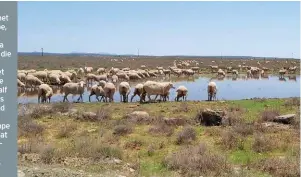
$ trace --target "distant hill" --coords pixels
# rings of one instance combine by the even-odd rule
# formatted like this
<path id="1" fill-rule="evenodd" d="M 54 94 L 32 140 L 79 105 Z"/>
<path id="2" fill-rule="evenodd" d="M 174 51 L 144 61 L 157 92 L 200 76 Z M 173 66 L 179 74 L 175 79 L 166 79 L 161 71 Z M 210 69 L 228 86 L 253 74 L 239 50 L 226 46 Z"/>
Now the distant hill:
<path id="1" fill-rule="evenodd" d="M 86 53 L 80 52 L 62 53 L 52 53 L 44 52 L 44 56 L 93 56 L 97 57 L 98 56 L 131 56 L 135 57 L 138 55 L 130 54 L 119 54 L 121 55 L 110 53 Z M 176 57 L 195 58 L 212 58 L 221 59 L 221 56 L 198 56 L 180 55 L 174 55 L 156 56 L 144 55 L 140 55 L 140 57 Z M 248 59 L 255 58 L 260 59 L 264 58 L 269 59 L 292 59 L 290 58 L 286 58 L 268 57 L 262 57 L 244 56 L 222 56 L 223 59 Z M 18 55 L 23 56 L 41 56 L 41 52 L 18 52 Z"/>

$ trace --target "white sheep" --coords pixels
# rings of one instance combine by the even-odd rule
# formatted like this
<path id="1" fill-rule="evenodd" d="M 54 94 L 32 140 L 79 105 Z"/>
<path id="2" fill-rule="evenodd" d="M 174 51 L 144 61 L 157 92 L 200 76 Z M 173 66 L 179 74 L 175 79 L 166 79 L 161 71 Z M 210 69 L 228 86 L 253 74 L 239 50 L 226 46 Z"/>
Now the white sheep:
<path id="1" fill-rule="evenodd" d="M 102 80 L 98 82 L 98 86 L 101 86 L 103 89 L 104 87 L 107 82 Z"/>
<path id="2" fill-rule="evenodd" d="M 118 82 L 118 76 L 117 75 L 113 75 L 112 78 L 112 82 L 114 83 Z"/>
<path id="3" fill-rule="evenodd" d="M 60 75 L 57 73 L 50 73 L 48 77 L 50 83 L 54 85 L 60 85 L 61 83 L 60 79 Z"/>
<path id="4" fill-rule="evenodd" d="M 90 99 L 91 96 L 95 95 L 97 100 L 100 102 L 101 100 L 105 101 L 104 97 L 105 95 L 105 91 L 104 93 L 103 87 L 98 84 L 99 85 L 95 84 L 97 85 L 93 85 L 91 88 L 90 94 L 89 97 L 89 102 L 91 102 Z M 101 96 L 100 101 L 98 97 Z"/>
<path id="5" fill-rule="evenodd" d="M 47 84 L 41 84 L 38 88 L 38 103 L 43 102 L 41 103 L 46 102 L 47 104 L 47 98 L 49 103 L 50 103 L 52 95 L 53 95 L 53 91 L 51 87 Z"/>
<path id="6" fill-rule="evenodd" d="M 105 68 L 98 68 L 97 72 L 98 74 L 102 74 L 106 72 Z"/>
<path id="7" fill-rule="evenodd" d="M 25 78 L 25 85 L 30 86 L 32 89 L 34 85 L 35 86 L 43 84 L 44 82 L 41 81 L 41 80 L 34 76 L 29 74 L 29 76 L 28 74 Z"/>
<path id="8" fill-rule="evenodd" d="M 112 83 L 106 83 L 103 89 L 104 89 L 105 95 L 105 100 L 107 103 L 107 98 L 109 98 L 109 102 L 114 102 L 114 95 L 116 91 L 116 88 L 114 84 Z"/>
<path id="9" fill-rule="evenodd" d="M 217 87 L 215 82 L 211 81 L 211 83 L 210 81 L 207 88 L 208 94 L 208 101 L 211 101 L 216 99 Z"/>
<path id="10" fill-rule="evenodd" d="M 17 80 L 17 86 L 21 88 L 21 89 L 25 89 L 25 84 L 18 79 Z"/>
<path id="11" fill-rule="evenodd" d="M 120 101 L 123 102 L 121 101 L 125 102 L 128 102 L 128 96 L 130 93 L 130 86 L 128 82 L 121 82 L 119 85 Z"/>
<path id="12" fill-rule="evenodd" d="M 137 94 L 140 98 L 141 96 L 141 95 L 143 92 L 143 84 L 137 84 L 135 87 L 133 94 L 131 98 L 131 103 L 133 99 Z"/>
<path id="13" fill-rule="evenodd" d="M 80 95 L 77 101 L 79 101 L 81 99 L 83 102 L 83 98 L 82 96 L 84 92 L 86 83 L 83 81 L 78 82 L 80 83 L 67 83 L 63 85 L 63 89 L 62 89 L 65 94 L 64 97 L 63 101 L 64 103 L 66 99 L 69 103 L 67 96 L 70 94 L 76 95 L 78 94 Z"/>
<path id="14" fill-rule="evenodd" d="M 178 99 L 182 97 L 183 101 L 186 101 L 187 100 L 188 90 L 185 86 L 179 86 L 176 91 L 177 93 L 176 98 L 175 96 L 175 101 L 179 101 L 180 100 Z"/>
<path id="15" fill-rule="evenodd" d="M 160 95 L 166 95 L 166 94 L 171 88 L 175 88 L 171 82 L 162 82 L 148 81 L 143 84 L 143 93 L 141 97 L 140 98 L 140 102 L 142 102 L 142 100 L 145 100 L 145 96 L 147 95 L 150 103 L 151 99 L 150 96 L 152 95 L 156 95 L 155 99 L 156 101 L 157 96 Z"/>

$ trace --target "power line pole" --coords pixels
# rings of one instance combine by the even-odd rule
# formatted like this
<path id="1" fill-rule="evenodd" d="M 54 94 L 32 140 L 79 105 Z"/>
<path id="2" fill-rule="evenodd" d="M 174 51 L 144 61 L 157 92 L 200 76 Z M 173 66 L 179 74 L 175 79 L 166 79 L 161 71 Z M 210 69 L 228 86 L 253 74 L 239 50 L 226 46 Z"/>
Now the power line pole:
<path id="1" fill-rule="evenodd" d="M 138 50 L 137 52 L 138 54 L 138 58 L 139 56 L 139 48 L 136 50 Z"/>
<path id="2" fill-rule="evenodd" d="M 43 48 L 41 48 L 41 53 L 43 57 Z"/>

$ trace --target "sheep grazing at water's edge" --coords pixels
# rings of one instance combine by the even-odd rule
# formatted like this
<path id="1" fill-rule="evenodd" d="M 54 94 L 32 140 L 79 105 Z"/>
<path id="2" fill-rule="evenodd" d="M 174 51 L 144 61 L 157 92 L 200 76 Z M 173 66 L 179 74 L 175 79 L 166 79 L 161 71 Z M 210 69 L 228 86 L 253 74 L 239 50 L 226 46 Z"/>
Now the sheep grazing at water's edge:
<path id="1" fill-rule="evenodd" d="M 211 81 L 211 83 L 210 81 L 207 88 L 208 94 L 208 101 L 216 100 L 217 87 L 215 82 Z"/>
<path id="2" fill-rule="evenodd" d="M 64 103 L 66 99 L 69 103 L 67 96 L 70 94 L 76 95 L 79 94 L 79 97 L 77 101 L 79 101 L 81 99 L 83 102 L 83 98 L 82 96 L 84 92 L 86 83 L 83 81 L 78 82 L 80 83 L 67 83 L 63 85 L 63 92 L 65 93 L 63 101 Z"/>
<path id="3" fill-rule="evenodd" d="M 143 92 L 143 84 L 137 84 L 135 87 L 133 94 L 131 98 L 131 103 L 133 99 L 137 94 L 140 98 Z"/>
<path id="4" fill-rule="evenodd" d="M 119 85 L 120 101 L 123 102 L 128 102 L 128 96 L 130 93 L 130 86 L 128 82 L 121 82 Z"/>
<path id="5" fill-rule="evenodd" d="M 105 93 L 103 87 L 99 84 L 95 84 L 97 85 L 93 85 L 91 88 L 90 94 L 89 97 L 89 102 L 91 102 L 91 96 L 95 95 L 97 100 L 98 100 L 100 103 L 102 99 L 105 103 L 105 101 L 104 96 L 105 98 Z M 100 95 L 101 97 L 100 99 L 98 98 Z"/>
<path id="6" fill-rule="evenodd" d="M 145 96 L 147 95 L 150 103 L 151 99 L 150 96 L 152 95 L 156 95 L 155 99 L 156 101 L 157 96 L 160 95 L 166 95 L 169 91 L 171 88 L 175 88 L 171 82 L 162 82 L 148 81 L 143 84 L 143 95 L 140 100 L 140 102 L 144 102 L 142 101 L 145 100 Z"/>
<path id="7" fill-rule="evenodd" d="M 112 83 L 106 83 L 104 87 L 105 96 L 105 100 L 107 103 L 107 98 L 109 98 L 109 102 L 114 102 L 114 97 L 113 97 L 116 91 L 116 88 L 114 84 Z"/>
<path id="8" fill-rule="evenodd" d="M 53 95 L 53 91 L 51 87 L 47 84 L 41 84 L 38 88 L 38 103 L 42 102 L 42 103 L 46 102 L 47 104 L 47 98 L 49 103 L 50 103 L 52 95 Z"/>
<path id="9" fill-rule="evenodd" d="M 179 101 L 179 97 L 180 99 L 182 96 L 183 101 L 186 101 L 187 100 L 188 90 L 185 86 L 179 86 L 177 90 L 176 89 L 177 94 L 175 98 L 175 101 Z"/>

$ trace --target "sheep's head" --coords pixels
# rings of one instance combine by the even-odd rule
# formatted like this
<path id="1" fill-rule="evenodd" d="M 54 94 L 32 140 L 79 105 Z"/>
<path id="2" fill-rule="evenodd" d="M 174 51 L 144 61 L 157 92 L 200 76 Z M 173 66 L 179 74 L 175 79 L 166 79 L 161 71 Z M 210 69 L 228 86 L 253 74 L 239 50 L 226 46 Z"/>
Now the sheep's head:
<path id="1" fill-rule="evenodd" d="M 82 87 L 83 87 L 87 84 L 83 81 L 81 81 L 77 84 L 80 85 Z"/>
<path id="2" fill-rule="evenodd" d="M 172 84 L 174 83 L 169 82 L 169 84 L 168 84 L 170 88 L 171 88 L 175 89 L 174 85 Z"/>

